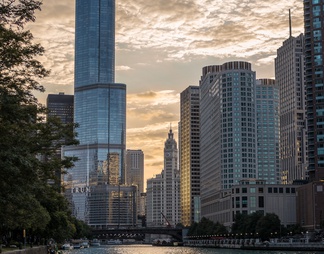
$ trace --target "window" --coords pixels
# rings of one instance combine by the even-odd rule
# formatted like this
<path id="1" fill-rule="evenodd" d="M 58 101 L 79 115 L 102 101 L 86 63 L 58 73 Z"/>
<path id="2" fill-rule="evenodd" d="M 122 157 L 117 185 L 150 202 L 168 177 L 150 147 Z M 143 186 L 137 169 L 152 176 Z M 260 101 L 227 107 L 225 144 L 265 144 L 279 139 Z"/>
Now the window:
<path id="1" fill-rule="evenodd" d="M 243 196 L 242 199 L 242 208 L 247 208 L 248 198 L 245 196 Z"/>
<path id="2" fill-rule="evenodd" d="M 256 197 L 255 196 L 251 196 L 250 199 L 250 206 L 251 208 L 255 208 L 256 206 Z"/>
<path id="3" fill-rule="evenodd" d="M 263 208 L 264 206 L 264 197 L 263 196 L 259 196 L 258 198 L 259 204 L 259 208 Z"/>

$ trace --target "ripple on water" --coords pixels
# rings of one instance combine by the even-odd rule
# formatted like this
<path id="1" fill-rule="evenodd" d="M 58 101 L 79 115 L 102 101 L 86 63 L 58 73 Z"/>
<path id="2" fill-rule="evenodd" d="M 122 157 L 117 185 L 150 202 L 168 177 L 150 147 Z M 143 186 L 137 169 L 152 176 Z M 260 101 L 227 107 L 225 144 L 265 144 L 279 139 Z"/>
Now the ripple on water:
<path id="1" fill-rule="evenodd" d="M 147 245 L 109 245 L 107 246 L 93 247 L 86 249 L 79 249 L 67 251 L 63 251 L 63 254 L 262 254 L 298 254 L 315 254 L 316 252 L 300 252 L 270 251 L 257 251 L 235 250 L 227 249 L 201 248 L 179 247 L 162 247 Z"/>

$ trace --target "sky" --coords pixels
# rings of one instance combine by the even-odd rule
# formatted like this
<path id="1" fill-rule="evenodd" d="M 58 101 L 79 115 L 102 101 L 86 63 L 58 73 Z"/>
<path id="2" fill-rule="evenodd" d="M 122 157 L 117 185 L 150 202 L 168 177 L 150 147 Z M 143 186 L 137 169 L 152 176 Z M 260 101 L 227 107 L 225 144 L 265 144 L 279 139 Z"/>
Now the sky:
<path id="1" fill-rule="evenodd" d="M 180 117 L 180 93 L 190 85 L 199 85 L 203 66 L 218 65 L 231 61 L 246 61 L 252 63 L 252 69 L 256 72 L 257 78 L 274 78 L 274 60 L 277 50 L 289 36 L 289 8 L 292 15 L 292 35 L 296 36 L 303 32 L 303 0 L 152 0 L 116 0 L 116 82 L 127 84 L 127 135 L 126 139 L 127 149 L 142 149 L 145 156 L 145 178 L 151 178 L 163 170 L 163 154 L 164 144 L 171 125 L 177 141 L 177 130 Z M 62 92 L 73 95 L 74 73 L 74 24 L 75 0 L 44 0 L 41 12 L 36 12 L 36 22 L 28 25 L 34 36 L 35 42 L 40 42 L 47 52 L 39 58 L 44 66 L 51 70 L 51 74 L 39 83 L 45 86 L 46 93 L 36 95 L 43 104 L 48 94 Z"/>

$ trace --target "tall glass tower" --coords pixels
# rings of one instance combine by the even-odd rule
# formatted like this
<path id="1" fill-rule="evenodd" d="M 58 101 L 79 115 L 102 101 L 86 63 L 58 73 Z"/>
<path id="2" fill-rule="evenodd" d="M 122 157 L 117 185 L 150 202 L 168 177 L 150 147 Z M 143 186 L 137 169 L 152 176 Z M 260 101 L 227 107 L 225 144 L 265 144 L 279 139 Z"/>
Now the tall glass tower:
<path id="1" fill-rule="evenodd" d="M 258 162 L 257 179 L 266 180 L 266 184 L 280 184 L 281 182 L 279 154 L 279 108 L 279 88 L 277 85 L 275 80 L 271 79 L 258 79 L 256 82 L 256 100 L 257 136 L 257 149 L 258 157 L 257 155 Z"/>
<path id="2" fill-rule="evenodd" d="M 199 86 L 190 86 L 180 93 L 180 112 L 179 135 L 179 152 L 180 180 L 181 223 L 185 226 L 189 226 L 194 222 L 200 222 L 200 206 L 199 208 L 200 200 L 200 141 L 199 136 L 200 132 L 199 101 Z M 197 216 L 197 221 L 195 220 Z"/>
<path id="3" fill-rule="evenodd" d="M 323 94 L 324 84 L 324 66 L 323 62 L 324 54 L 323 48 L 324 44 L 323 38 L 324 28 L 323 24 L 324 16 L 324 1 L 320 0 L 304 0 L 304 14 L 305 36 L 305 77 L 307 109 L 308 141 L 309 174 L 310 180 L 324 180 L 324 98 Z"/>
<path id="4" fill-rule="evenodd" d="M 126 84 L 114 83 L 115 63 L 115 0 L 76 0 L 75 62 L 75 79 L 74 90 L 75 94 L 74 113 L 74 121 L 79 124 L 77 131 L 80 144 L 75 147 L 64 147 L 64 154 L 68 156 L 75 156 L 79 159 L 65 177 L 64 181 L 66 188 L 66 193 L 72 205 L 72 211 L 76 217 L 95 227 L 114 223 L 119 225 L 122 220 L 115 218 L 113 223 L 110 219 L 112 213 L 114 198 L 118 200 L 121 192 L 121 188 L 115 188 L 119 193 L 111 193 L 108 188 L 102 188 L 103 185 L 119 185 L 125 182 L 124 170 L 126 115 Z"/>

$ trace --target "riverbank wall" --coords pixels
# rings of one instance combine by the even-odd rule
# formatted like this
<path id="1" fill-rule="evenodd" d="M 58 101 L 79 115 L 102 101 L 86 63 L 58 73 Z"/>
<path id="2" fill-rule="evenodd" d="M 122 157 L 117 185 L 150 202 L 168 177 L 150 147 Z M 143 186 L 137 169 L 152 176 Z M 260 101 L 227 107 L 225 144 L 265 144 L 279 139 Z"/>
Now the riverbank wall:
<path id="1" fill-rule="evenodd" d="M 40 246 L 36 247 L 30 248 L 15 250 L 3 252 L 1 253 L 10 254 L 47 254 L 47 246 Z"/>
<path id="2" fill-rule="evenodd" d="M 324 251 L 324 242 L 306 242 L 308 243 L 302 242 L 270 242 L 260 243 L 262 242 L 245 243 L 245 242 L 227 239 L 225 240 L 190 240 L 184 242 L 184 246 L 193 247 L 213 248 L 230 249 L 256 250 L 263 250 L 284 251 Z"/>

